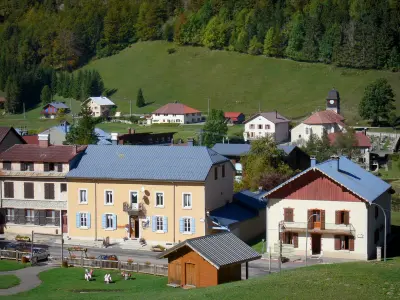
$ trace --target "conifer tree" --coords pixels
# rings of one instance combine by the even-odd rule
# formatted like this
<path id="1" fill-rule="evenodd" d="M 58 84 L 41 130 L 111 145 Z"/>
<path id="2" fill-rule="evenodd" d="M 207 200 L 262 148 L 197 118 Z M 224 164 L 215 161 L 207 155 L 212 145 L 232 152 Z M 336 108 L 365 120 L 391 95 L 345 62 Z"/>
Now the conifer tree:
<path id="1" fill-rule="evenodd" d="M 138 93 L 136 102 L 136 106 L 139 108 L 144 107 L 146 105 L 142 90 L 141 87 L 138 91 Z"/>

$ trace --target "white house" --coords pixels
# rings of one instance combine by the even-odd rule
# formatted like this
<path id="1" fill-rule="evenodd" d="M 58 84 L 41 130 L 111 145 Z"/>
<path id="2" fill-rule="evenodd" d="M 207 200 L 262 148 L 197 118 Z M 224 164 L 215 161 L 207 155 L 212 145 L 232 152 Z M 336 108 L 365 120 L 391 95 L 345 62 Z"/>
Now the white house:
<path id="1" fill-rule="evenodd" d="M 308 141 L 312 133 L 313 134 L 320 138 L 321 138 L 325 130 L 328 134 L 333 133 L 342 132 L 345 126 L 343 117 L 332 110 L 325 110 L 323 111 L 319 111 L 313 114 L 301 123 L 295 127 L 291 131 L 291 142 L 296 144 L 301 145 Z"/>
<path id="2" fill-rule="evenodd" d="M 169 103 L 161 107 L 152 113 L 152 117 L 151 119 L 152 123 L 158 124 L 165 123 L 177 123 L 184 124 L 197 123 L 203 121 L 201 112 L 195 109 L 185 105 L 181 103 L 176 102 L 174 103 Z"/>
<path id="3" fill-rule="evenodd" d="M 281 143 L 287 141 L 289 138 L 289 124 L 290 120 L 286 118 L 281 115 L 276 111 L 272 112 L 259 113 L 255 115 L 248 120 L 244 122 L 245 126 L 244 137 L 245 141 L 258 139 L 269 135 L 273 137 L 276 143 Z"/>
<path id="4" fill-rule="evenodd" d="M 97 117 L 104 116 L 108 116 L 109 113 L 112 108 L 116 106 L 111 100 L 106 97 L 102 96 L 100 97 L 90 97 L 85 101 L 81 104 L 86 105 L 91 109 L 93 116 Z"/>
<path id="5" fill-rule="evenodd" d="M 334 157 L 329 160 L 319 164 L 315 164 L 315 158 L 311 162 L 311 167 L 302 172 L 263 195 L 267 203 L 266 239 L 267 247 L 271 247 L 271 252 L 279 252 L 280 239 L 285 250 L 290 249 L 297 255 L 305 256 L 306 242 L 308 246 L 307 254 L 354 259 L 370 259 L 375 257 L 377 246 L 383 246 L 384 238 L 385 218 L 383 212 L 377 205 L 381 206 L 386 213 L 387 236 L 390 234 L 391 214 L 391 199 L 392 189 L 389 184 L 365 170 L 345 157 Z M 306 228 L 308 228 L 308 233 L 306 239 Z"/>

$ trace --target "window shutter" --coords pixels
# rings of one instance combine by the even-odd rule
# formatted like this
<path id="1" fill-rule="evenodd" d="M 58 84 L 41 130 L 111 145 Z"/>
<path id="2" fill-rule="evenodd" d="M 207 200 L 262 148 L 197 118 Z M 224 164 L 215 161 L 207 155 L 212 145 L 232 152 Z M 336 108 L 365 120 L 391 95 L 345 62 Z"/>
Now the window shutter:
<path id="1" fill-rule="evenodd" d="M 181 218 L 179 220 L 179 227 L 180 233 L 183 233 L 184 231 L 184 220 L 185 219 Z"/>
<path id="2" fill-rule="evenodd" d="M 152 232 L 155 232 L 156 230 L 156 216 L 152 216 Z"/>
<path id="3" fill-rule="evenodd" d="M 103 214 L 102 217 L 102 228 L 105 229 L 106 227 L 106 222 L 107 222 L 106 218 L 106 214 Z"/>
<path id="4" fill-rule="evenodd" d="M 87 213 L 87 226 L 90 230 L 91 226 L 91 214 L 89 213 Z"/>
<path id="5" fill-rule="evenodd" d="M 20 218 L 19 219 L 19 224 L 26 224 L 26 213 L 25 209 L 21 209 L 17 210 L 19 211 Z"/>
<path id="6" fill-rule="evenodd" d="M 355 243 L 354 237 L 350 236 L 352 237 L 349 237 L 349 249 L 350 251 L 354 251 L 354 245 L 355 247 L 354 243 Z"/>
<path id="7" fill-rule="evenodd" d="M 48 185 L 46 182 L 44 185 L 44 193 L 45 199 L 49 199 Z"/>
<path id="8" fill-rule="evenodd" d="M 168 232 L 168 219 L 165 215 L 163 218 L 163 229 L 164 233 Z"/>
<path id="9" fill-rule="evenodd" d="M 80 213 L 76 213 L 76 228 L 80 228 Z"/>
<path id="10" fill-rule="evenodd" d="M 288 222 L 288 215 L 287 217 L 288 213 L 287 208 L 284 208 L 284 219 L 282 219 L 286 222 Z"/>
<path id="11" fill-rule="evenodd" d="M 40 223 L 40 211 L 38 210 L 34 210 L 34 224 L 36 225 L 40 225 L 38 224 L 43 225 L 41 224 Z"/>
<path id="12" fill-rule="evenodd" d="M 117 216 L 115 213 L 113 216 L 113 230 L 116 230 L 117 228 Z"/>
<path id="13" fill-rule="evenodd" d="M 340 248 L 340 236 L 334 236 L 334 249 L 336 250 L 340 250 L 341 246 Z"/>
<path id="14" fill-rule="evenodd" d="M 293 242 L 294 248 L 298 248 L 298 233 L 293 233 Z"/>
<path id="15" fill-rule="evenodd" d="M 5 182 L 4 185 L 4 194 L 6 198 L 14 198 L 14 183 L 12 182 Z"/>
<path id="16" fill-rule="evenodd" d="M 349 211 L 346 211 L 344 214 L 344 223 L 347 225 L 349 225 Z"/>
<path id="17" fill-rule="evenodd" d="M 60 162 L 57 167 L 57 171 L 59 172 L 63 172 L 63 166 Z"/>
<path id="18" fill-rule="evenodd" d="M 42 226 L 46 225 L 47 223 L 46 215 L 46 211 L 44 210 L 40 210 L 39 213 L 39 224 Z"/>
<path id="19" fill-rule="evenodd" d="M 335 224 L 340 224 L 340 219 L 341 211 L 335 211 Z"/>
<path id="20" fill-rule="evenodd" d="M 60 226 L 60 211 L 56 210 L 55 213 L 55 224 L 53 225 L 57 226 Z"/>
<path id="21" fill-rule="evenodd" d="M 24 198 L 29 199 L 34 199 L 34 183 L 32 182 L 25 182 L 24 185 Z"/>
<path id="22" fill-rule="evenodd" d="M 44 172 L 49 172 L 49 163 L 44 163 Z"/>
<path id="23" fill-rule="evenodd" d="M 48 186 L 48 191 L 49 195 L 48 193 L 49 198 L 47 199 L 55 199 L 55 194 L 54 183 L 49 183 Z"/>
<path id="24" fill-rule="evenodd" d="M 293 208 L 284 208 L 284 221 L 287 222 L 293 222 Z"/>
<path id="25" fill-rule="evenodd" d="M 321 230 L 325 230 L 325 210 L 321 210 Z"/>
<path id="26" fill-rule="evenodd" d="M 310 209 L 309 211 L 308 209 L 308 214 L 307 219 L 308 217 L 307 221 L 308 219 L 308 229 L 313 229 L 314 227 L 314 223 L 313 218 L 310 219 L 311 215 L 312 216 L 313 212 L 314 211 Z"/>
<path id="27" fill-rule="evenodd" d="M 195 218 L 191 218 L 191 233 L 193 233 L 194 235 L 195 231 Z"/>

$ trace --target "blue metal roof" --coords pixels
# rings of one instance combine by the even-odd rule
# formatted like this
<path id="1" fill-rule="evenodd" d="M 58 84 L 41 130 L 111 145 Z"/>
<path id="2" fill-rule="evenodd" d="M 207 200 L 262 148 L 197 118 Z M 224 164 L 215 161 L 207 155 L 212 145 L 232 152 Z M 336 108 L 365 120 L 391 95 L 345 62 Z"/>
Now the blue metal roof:
<path id="1" fill-rule="evenodd" d="M 148 146 L 114 145 L 105 146 L 97 145 L 89 145 L 83 154 L 80 161 L 75 168 L 70 171 L 67 175 L 68 178 L 121 179 L 135 180 L 186 181 L 205 181 L 211 167 L 215 164 L 228 161 L 229 160 L 212 150 L 205 147 L 182 147 Z"/>
<path id="2" fill-rule="evenodd" d="M 266 197 L 273 192 L 281 188 L 293 180 L 312 170 L 318 170 L 336 182 L 360 197 L 370 203 L 374 202 L 378 197 L 391 188 L 391 185 L 383 180 L 362 168 L 357 164 L 343 156 L 338 159 L 340 160 L 331 159 L 316 165 L 315 167 L 311 167 L 298 174 L 265 194 L 262 196 Z"/>
<path id="3" fill-rule="evenodd" d="M 248 209 L 236 203 L 229 203 L 224 206 L 216 209 L 210 212 L 210 218 L 215 220 L 218 223 L 223 226 L 229 226 L 233 224 L 247 220 L 258 216 L 258 214 L 255 210 Z"/>
<path id="4" fill-rule="evenodd" d="M 58 109 L 69 109 L 69 108 L 65 103 L 59 102 L 52 102 L 47 105 L 49 105 L 54 107 Z"/>
<path id="5" fill-rule="evenodd" d="M 216 143 L 212 149 L 218 153 L 222 155 L 229 156 L 239 156 L 247 154 L 250 150 L 251 146 L 250 144 L 232 144 Z"/>
<path id="6" fill-rule="evenodd" d="M 234 194 L 233 198 L 241 203 L 246 206 L 257 210 L 262 209 L 266 207 L 266 202 L 262 200 L 261 194 L 252 192 L 248 190 L 244 190 Z"/>
<path id="7" fill-rule="evenodd" d="M 285 152 L 285 154 L 289 155 L 297 146 L 293 145 L 277 145 L 277 148 Z"/>

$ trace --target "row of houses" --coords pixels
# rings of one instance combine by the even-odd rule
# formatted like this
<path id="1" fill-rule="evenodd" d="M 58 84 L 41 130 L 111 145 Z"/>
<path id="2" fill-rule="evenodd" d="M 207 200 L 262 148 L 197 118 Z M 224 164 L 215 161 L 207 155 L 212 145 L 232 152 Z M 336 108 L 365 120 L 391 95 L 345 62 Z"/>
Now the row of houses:
<path id="1" fill-rule="evenodd" d="M 135 241 L 143 238 L 149 244 L 160 244 L 169 247 L 190 238 L 198 238 L 220 232 L 230 232 L 246 241 L 265 233 L 268 249 L 273 252 L 279 251 L 280 242 L 297 254 L 304 254 L 306 242 L 305 232 L 308 227 L 310 234 L 309 254 L 362 259 L 372 258 L 376 253 L 376 246 L 382 245 L 385 218 L 375 204 L 379 205 L 386 211 L 388 228 L 390 228 L 391 186 L 344 157 L 334 158 L 319 164 L 312 158 L 307 162 L 308 166 L 302 172 L 270 191 L 244 191 L 234 194 L 233 189 L 235 170 L 230 159 L 215 150 L 197 146 L 177 147 L 155 146 L 110 145 L 71 146 L 50 144 L 48 134 L 39 135 L 38 145 L 25 144 L 15 135 L 17 143 L 11 146 L 13 129 L 6 134 L 9 145 L 0 155 L 1 171 L 1 186 L 2 228 L 7 233 L 26 234 L 32 231 L 53 234 L 63 234 L 75 239 L 90 240 L 99 240 L 107 237 L 116 242 L 128 239 Z"/>

